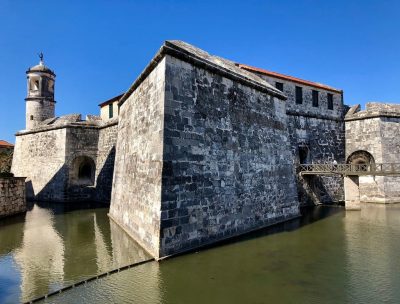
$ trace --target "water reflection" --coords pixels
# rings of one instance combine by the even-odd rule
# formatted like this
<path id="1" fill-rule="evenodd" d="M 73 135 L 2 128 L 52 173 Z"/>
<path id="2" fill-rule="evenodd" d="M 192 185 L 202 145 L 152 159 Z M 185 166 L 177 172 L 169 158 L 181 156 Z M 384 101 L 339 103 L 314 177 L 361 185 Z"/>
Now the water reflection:
<path id="1" fill-rule="evenodd" d="M 384 205 L 367 203 L 361 205 L 361 211 L 357 212 L 346 212 L 345 220 L 346 252 L 346 260 L 349 277 L 348 285 L 349 291 L 349 302 L 357 302 L 370 303 L 378 301 L 382 303 L 399 303 L 400 299 L 400 291 L 396 286 L 400 286 L 400 259 L 397 257 L 400 250 L 399 238 L 400 234 L 400 205 Z"/>
<path id="2" fill-rule="evenodd" d="M 304 216 L 300 219 L 280 225 L 236 239 L 197 253 L 184 255 L 157 263 L 150 263 L 121 272 L 48 299 L 45 303 L 73 303 L 77 302 L 92 303 L 189 303 L 194 304 L 211 303 L 333 303 L 400 303 L 400 260 L 397 255 L 400 251 L 399 206 L 375 206 L 369 205 L 360 212 L 344 212 L 343 208 L 321 207 L 303 211 Z"/>
<path id="3" fill-rule="evenodd" d="M 108 208 L 97 208 L 83 209 L 71 208 L 67 210 L 61 205 L 35 205 L 26 213 L 25 217 L 16 217 L 2 221 L 0 229 L 0 303 L 14 303 L 20 301 L 28 301 L 65 286 L 119 267 L 149 258 L 148 254 L 130 238 L 116 224 L 111 223 L 107 215 Z"/>
<path id="4" fill-rule="evenodd" d="M 29 299 L 38 294 L 42 294 L 47 292 L 49 285 L 53 288 L 59 288 L 63 280 L 64 258 L 64 245 L 62 239 L 54 227 L 54 215 L 48 210 L 35 206 L 32 210 L 26 214 L 22 246 L 16 249 L 14 255 L 15 262 L 20 270 L 21 282 L 21 296 L 23 300 Z"/>

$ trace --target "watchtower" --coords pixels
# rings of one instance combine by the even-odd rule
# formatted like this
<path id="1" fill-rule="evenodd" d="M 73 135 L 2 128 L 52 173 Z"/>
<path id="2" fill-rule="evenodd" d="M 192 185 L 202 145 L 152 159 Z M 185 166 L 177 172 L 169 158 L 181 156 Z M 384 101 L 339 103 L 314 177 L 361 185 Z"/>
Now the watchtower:
<path id="1" fill-rule="evenodd" d="M 40 60 L 39 64 L 32 67 L 27 70 L 27 97 L 25 98 L 26 104 L 26 129 L 29 130 L 33 129 L 39 125 L 43 121 L 55 116 L 55 107 L 54 92 L 55 78 L 56 76 L 54 72 L 44 65 L 42 52 L 39 56 Z"/>

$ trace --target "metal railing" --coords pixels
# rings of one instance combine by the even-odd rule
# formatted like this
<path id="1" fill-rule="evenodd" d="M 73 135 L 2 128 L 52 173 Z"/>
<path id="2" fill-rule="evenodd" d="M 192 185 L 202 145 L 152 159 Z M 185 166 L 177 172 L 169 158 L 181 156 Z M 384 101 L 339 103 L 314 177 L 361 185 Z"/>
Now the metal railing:
<path id="1" fill-rule="evenodd" d="M 326 163 L 322 164 L 300 164 L 298 168 L 298 172 L 301 175 L 328 175 L 332 174 L 347 175 L 378 175 L 382 176 L 393 175 L 400 175 L 400 163 L 389 163 L 367 164 L 339 164 Z"/>

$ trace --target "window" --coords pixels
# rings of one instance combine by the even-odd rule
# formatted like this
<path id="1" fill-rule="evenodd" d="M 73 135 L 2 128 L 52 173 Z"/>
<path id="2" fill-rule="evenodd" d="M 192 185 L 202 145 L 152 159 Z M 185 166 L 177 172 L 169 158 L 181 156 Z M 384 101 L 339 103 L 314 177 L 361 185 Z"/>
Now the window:
<path id="1" fill-rule="evenodd" d="M 278 90 L 283 91 L 283 83 L 279 82 L 277 82 L 276 81 L 275 86 Z"/>
<path id="2" fill-rule="evenodd" d="M 319 99 L 319 92 L 315 90 L 312 90 L 312 103 L 313 107 L 318 107 Z"/>
<path id="3" fill-rule="evenodd" d="M 328 102 L 328 108 L 329 110 L 333 110 L 333 94 L 329 93 L 327 94 Z"/>
<path id="4" fill-rule="evenodd" d="M 303 100 L 302 87 L 295 86 L 297 87 L 295 87 L 296 95 L 296 104 L 302 104 Z"/>
<path id="5" fill-rule="evenodd" d="M 33 120 L 33 115 L 30 115 L 30 120 Z"/>
<path id="6" fill-rule="evenodd" d="M 113 116 L 113 104 L 111 104 L 113 103 L 109 104 L 108 109 L 109 107 L 109 118 L 112 118 Z"/>

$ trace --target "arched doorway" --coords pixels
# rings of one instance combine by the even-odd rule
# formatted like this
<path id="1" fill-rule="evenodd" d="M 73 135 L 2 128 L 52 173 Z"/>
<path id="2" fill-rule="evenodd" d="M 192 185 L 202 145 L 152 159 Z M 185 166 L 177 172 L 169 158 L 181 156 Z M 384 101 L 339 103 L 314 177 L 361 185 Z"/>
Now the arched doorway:
<path id="1" fill-rule="evenodd" d="M 309 162 L 309 149 L 307 145 L 299 145 L 298 148 L 298 155 L 300 164 L 308 164 Z"/>
<path id="2" fill-rule="evenodd" d="M 346 161 L 347 164 L 360 165 L 366 165 L 371 166 L 375 165 L 375 161 L 374 158 L 369 152 L 361 150 L 359 150 L 354 152 L 349 155 Z"/>
<path id="3" fill-rule="evenodd" d="M 347 210 L 360 210 L 360 177 L 357 175 L 344 176 L 345 206 Z M 359 150 L 350 154 L 347 158 L 346 163 L 354 166 L 351 171 L 365 171 L 369 170 L 371 166 L 375 166 L 375 162 L 374 158 L 371 153 L 363 150 Z"/>
<path id="4" fill-rule="evenodd" d="M 70 184 L 75 185 L 89 186 L 94 185 L 95 177 L 95 163 L 93 159 L 87 156 L 77 156 L 72 162 L 70 169 Z"/>

